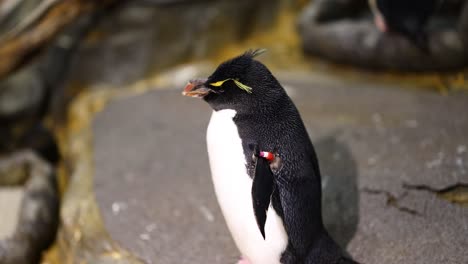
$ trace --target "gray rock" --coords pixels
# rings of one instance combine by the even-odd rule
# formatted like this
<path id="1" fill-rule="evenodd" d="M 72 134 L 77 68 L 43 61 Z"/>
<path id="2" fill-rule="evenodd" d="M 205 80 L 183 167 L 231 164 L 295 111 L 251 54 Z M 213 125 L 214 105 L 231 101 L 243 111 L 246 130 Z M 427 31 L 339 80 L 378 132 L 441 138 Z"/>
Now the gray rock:
<path id="1" fill-rule="evenodd" d="M 81 39 L 97 18 L 97 14 L 90 14 L 79 19 L 51 43 L 46 51 L 36 60 L 3 79 L 0 79 L 0 139 L 0 153 L 8 153 L 24 148 L 33 148 L 44 157 L 54 163 L 58 160 L 58 151 L 51 133 L 41 123 L 43 118 L 55 109 L 59 108 L 63 116 L 63 107 L 68 99 L 63 90 L 63 83 L 67 78 L 67 74 L 71 59 Z"/>
<path id="2" fill-rule="evenodd" d="M 0 187 L 0 211 L 4 213 L 2 213 L 2 218 L 0 218 L 0 240 L 4 239 L 13 235 L 15 230 L 16 230 L 18 219 L 21 201 L 23 196 L 23 192 L 22 188 L 14 187 Z"/>
<path id="3" fill-rule="evenodd" d="M 20 1 L 6 1 L 1 5 L 0 12 L 0 36 L 10 31 L 23 21 L 24 21 L 26 17 L 32 13 L 41 3 L 41 1 L 31 0 L 22 0 Z"/>
<path id="4" fill-rule="evenodd" d="M 460 33 L 461 38 L 462 36 L 463 42 L 464 43 L 468 43 L 468 6 L 466 3 L 465 5 L 462 9 L 461 14 L 461 18 L 459 23 L 458 30 Z"/>
<path id="5" fill-rule="evenodd" d="M 12 184 L 23 186 L 23 196 L 17 220 L 16 229 L 12 235 L 4 239 L 0 240 L 0 263 L 5 264 L 32 263 L 37 263 L 41 257 L 42 251 L 46 249 L 53 242 L 58 225 L 58 212 L 59 208 L 58 203 L 57 184 L 54 172 L 49 164 L 40 159 L 31 152 L 19 152 L 6 159 L 0 160 L 0 178 L 11 171 L 17 171 L 18 167 L 22 167 L 23 172 L 27 174 L 27 179 L 20 179 Z M 10 207 L 7 211 L 11 211 L 12 207 Z"/>
<path id="6" fill-rule="evenodd" d="M 459 12 L 463 7 L 461 3 L 451 3 L 447 5 L 458 5 L 458 9 L 445 16 L 436 16 L 428 27 L 428 39 L 429 53 L 422 52 L 404 37 L 398 34 L 384 34 L 378 31 L 373 22 L 366 1 L 360 0 L 337 0 L 329 1 L 325 0 L 311 3 L 303 12 L 298 20 L 298 26 L 304 51 L 309 54 L 325 58 L 340 63 L 344 63 L 372 69 L 378 69 L 408 71 L 442 71 L 460 69 L 468 65 L 468 43 L 466 39 L 467 34 L 463 34 L 468 30 L 466 21 L 468 16 L 468 11 Z M 458 15 L 460 19 L 453 19 Z"/>
<path id="7" fill-rule="evenodd" d="M 309 77 L 286 75 L 284 79 L 288 92 L 299 108 L 317 150 L 323 177 L 323 212 L 326 224 L 334 238 L 362 263 L 467 263 L 468 231 L 466 224 L 468 210 L 463 203 L 450 202 L 429 189 L 441 189 L 468 181 L 468 140 L 466 136 L 468 120 L 464 114 L 468 100 L 466 93 L 444 96 L 422 91 L 384 88 L 379 85 L 336 80 L 329 82 L 317 82 Z M 95 194 L 107 229 L 112 237 L 124 247 L 148 263 L 233 263 L 239 254 L 228 233 L 213 193 L 205 146 L 205 132 L 211 110 L 204 102 L 180 96 L 180 91 L 158 91 L 116 101 L 110 104 L 94 121 L 94 134 Z M 416 188 L 423 185 L 429 188 Z"/>
<path id="8" fill-rule="evenodd" d="M 37 66 L 33 66 L 27 70 L 20 71 L 0 83 L 0 116 L 12 116 L 19 115 L 26 112 L 33 112 L 39 107 L 45 92 L 44 86 L 42 80 L 35 73 L 37 70 Z"/>
<path id="9" fill-rule="evenodd" d="M 86 84 L 99 84 L 104 83 L 116 85 L 120 85 L 132 82 L 141 78 L 153 71 L 158 71 L 185 61 L 192 59 L 204 58 L 230 43 L 241 40 L 253 32 L 273 24 L 278 13 L 279 0 L 271 1 L 262 0 L 256 1 L 241 0 L 237 1 L 223 0 L 201 1 L 183 2 L 179 4 L 155 5 L 142 5 L 138 3 L 130 3 L 104 19 L 99 27 L 100 38 L 87 44 L 81 51 L 74 72 L 73 79 Z"/>
<path id="10" fill-rule="evenodd" d="M 358 15 L 367 5 L 367 0 L 317 0 L 312 2 L 303 10 L 302 14 L 299 18 L 298 23 L 300 27 L 310 24 L 318 22 L 327 22 L 339 19 L 348 16 L 352 17 Z"/>

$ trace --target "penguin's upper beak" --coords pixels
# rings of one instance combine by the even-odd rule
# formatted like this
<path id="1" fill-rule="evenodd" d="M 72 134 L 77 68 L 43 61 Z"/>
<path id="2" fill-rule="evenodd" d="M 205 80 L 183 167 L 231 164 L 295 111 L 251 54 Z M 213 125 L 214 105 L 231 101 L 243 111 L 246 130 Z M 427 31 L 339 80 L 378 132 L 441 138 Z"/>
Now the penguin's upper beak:
<path id="1" fill-rule="evenodd" d="M 381 12 L 379 10 L 377 5 L 376 0 L 369 0 L 369 2 L 370 8 L 374 16 L 374 22 L 377 28 L 382 32 L 388 32 L 388 27 L 385 19 Z"/>
<path id="2" fill-rule="evenodd" d="M 376 26 L 378 29 L 379 30 L 384 33 L 389 31 L 388 28 L 387 24 L 385 20 L 382 16 L 381 14 L 376 14 L 374 18 L 374 22 Z"/>
<path id="3" fill-rule="evenodd" d="M 187 96 L 199 98 L 202 98 L 211 92 L 213 90 L 206 86 L 205 82 L 206 84 L 207 79 L 193 79 L 195 80 L 190 80 L 183 90 L 182 95 Z"/>

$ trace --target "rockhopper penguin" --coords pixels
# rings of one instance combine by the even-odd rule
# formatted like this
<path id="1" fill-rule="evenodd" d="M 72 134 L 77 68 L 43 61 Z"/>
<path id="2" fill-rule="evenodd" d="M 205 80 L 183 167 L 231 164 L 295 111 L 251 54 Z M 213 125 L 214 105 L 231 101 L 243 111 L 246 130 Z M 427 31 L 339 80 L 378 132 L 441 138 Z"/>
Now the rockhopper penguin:
<path id="1" fill-rule="evenodd" d="M 375 23 L 378 29 L 383 32 L 394 32 L 402 34 L 417 46 L 424 51 L 428 52 L 427 36 L 425 29 L 426 24 L 435 11 L 441 0 L 368 0 L 375 19 Z"/>
<path id="2" fill-rule="evenodd" d="M 186 86 L 183 95 L 202 98 L 214 109 L 207 131 L 207 144 L 213 183 L 218 201 L 231 234 L 243 257 L 240 263 L 261 264 L 274 264 L 278 263 L 293 264 L 357 263 L 347 257 L 326 231 L 322 222 L 321 207 L 321 184 L 319 167 L 314 149 L 297 109 L 281 85 L 265 66 L 253 58 L 264 50 L 252 50 L 221 64 L 209 78 L 192 80 Z"/>

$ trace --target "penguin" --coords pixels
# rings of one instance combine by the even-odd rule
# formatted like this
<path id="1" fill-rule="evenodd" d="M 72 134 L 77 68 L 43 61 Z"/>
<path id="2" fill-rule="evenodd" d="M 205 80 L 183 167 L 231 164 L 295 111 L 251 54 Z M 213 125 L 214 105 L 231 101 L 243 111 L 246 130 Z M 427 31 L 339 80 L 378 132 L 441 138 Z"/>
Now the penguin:
<path id="1" fill-rule="evenodd" d="M 213 110 L 207 131 L 207 146 L 212 179 L 217 199 L 229 230 L 242 256 L 241 264 L 312 264 L 357 263 L 347 256 L 328 233 L 323 224 L 321 210 L 321 177 L 316 154 L 298 110 L 279 82 L 265 66 L 254 58 L 265 51 L 260 49 L 248 51 L 219 65 L 215 71 L 206 79 L 194 79 L 188 82 L 181 94 L 203 99 Z"/>
<path id="2" fill-rule="evenodd" d="M 429 51 L 427 40 L 427 34 L 425 30 L 425 26 L 430 18 L 436 10 L 437 6 L 440 4 L 440 0 L 413 0 L 409 1 L 403 0 L 369 0 L 369 4 L 374 15 L 375 24 L 380 31 L 385 32 L 393 32 L 401 34 L 407 38 L 419 48 L 425 52 Z"/>

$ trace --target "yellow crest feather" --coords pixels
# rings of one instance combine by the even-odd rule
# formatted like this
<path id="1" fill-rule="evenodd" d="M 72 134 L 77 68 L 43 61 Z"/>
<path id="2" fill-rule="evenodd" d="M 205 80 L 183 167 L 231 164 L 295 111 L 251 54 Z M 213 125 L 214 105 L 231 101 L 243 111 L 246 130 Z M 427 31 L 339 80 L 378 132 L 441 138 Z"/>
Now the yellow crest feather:
<path id="1" fill-rule="evenodd" d="M 236 86 L 250 94 L 252 93 L 252 88 L 246 85 L 235 79 L 229 78 L 224 80 L 208 84 L 215 87 L 219 87 L 223 85 L 226 81 L 233 80 L 236 85 Z"/>
<path id="2" fill-rule="evenodd" d="M 238 87 L 243 90 L 250 94 L 252 93 L 252 88 L 244 84 L 243 84 L 237 80 L 233 80 Z"/>
<path id="3" fill-rule="evenodd" d="M 260 48 L 258 49 L 251 49 L 246 52 L 245 55 L 250 56 L 252 58 L 254 58 L 266 52 L 268 50 L 264 48 Z"/>

